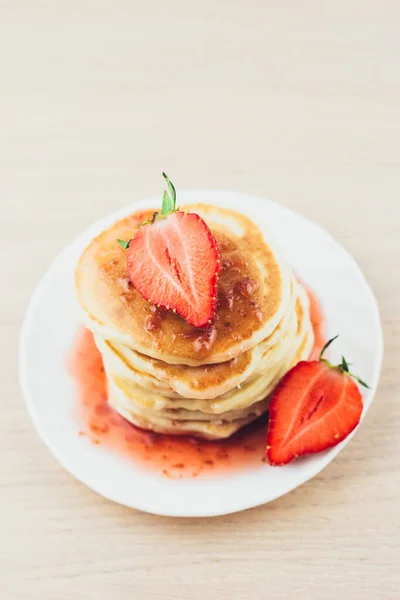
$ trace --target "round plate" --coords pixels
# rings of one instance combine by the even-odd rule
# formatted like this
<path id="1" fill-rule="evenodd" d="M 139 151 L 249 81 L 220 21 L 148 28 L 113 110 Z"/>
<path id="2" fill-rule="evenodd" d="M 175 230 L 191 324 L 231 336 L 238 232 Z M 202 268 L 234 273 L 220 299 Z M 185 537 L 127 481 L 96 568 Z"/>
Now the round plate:
<path id="1" fill-rule="evenodd" d="M 209 516 L 227 514 L 259 505 L 278 498 L 316 475 L 344 448 L 352 436 L 330 450 L 293 462 L 285 467 L 274 468 L 260 462 L 259 466 L 233 474 L 192 479 L 172 480 L 141 468 L 77 435 L 78 425 L 72 415 L 76 400 L 75 384 L 67 372 L 66 361 L 79 326 L 78 310 L 75 297 L 74 271 L 77 260 L 92 238 L 120 218 L 140 208 L 158 206 L 161 199 L 157 196 L 133 204 L 93 225 L 58 256 L 38 287 L 31 301 L 22 330 L 20 354 L 21 381 L 28 409 L 40 436 L 61 464 L 75 477 L 100 494 L 116 502 L 151 513 L 174 516 Z M 372 401 L 379 377 L 383 348 L 381 325 L 376 301 L 358 266 L 345 250 L 319 227 L 291 211 L 272 202 L 228 191 L 179 191 L 179 204 L 199 202 L 226 206 L 247 214 L 257 222 L 264 219 L 295 271 L 319 297 L 325 315 L 329 338 L 340 332 L 339 350 L 356 365 L 358 375 L 368 381 L 372 389 L 363 391 L 364 416 Z"/>

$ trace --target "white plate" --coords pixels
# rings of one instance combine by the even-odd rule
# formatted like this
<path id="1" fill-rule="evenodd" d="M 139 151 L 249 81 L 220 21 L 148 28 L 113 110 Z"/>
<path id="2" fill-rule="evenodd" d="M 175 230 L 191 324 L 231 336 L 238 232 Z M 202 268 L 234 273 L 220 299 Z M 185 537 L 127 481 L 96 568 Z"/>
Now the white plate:
<path id="1" fill-rule="evenodd" d="M 72 416 L 76 395 L 75 385 L 66 370 L 66 359 L 79 326 L 74 287 L 74 268 L 81 253 L 94 236 L 123 216 L 143 207 L 159 206 L 159 196 L 135 203 L 93 225 L 57 257 L 35 292 L 27 313 L 21 336 L 20 360 L 21 380 L 28 409 L 39 434 L 57 459 L 71 474 L 94 490 L 113 501 L 151 513 L 174 516 L 208 516 L 232 513 L 274 500 L 305 482 L 322 470 L 344 447 L 352 436 L 330 450 L 294 462 L 282 468 L 274 468 L 262 463 L 246 471 L 206 478 L 171 480 L 141 468 L 77 435 L 78 425 Z M 383 348 L 381 325 L 376 301 L 358 266 L 345 250 L 319 227 L 287 209 L 272 202 L 226 191 L 179 191 L 179 204 L 197 202 L 219 204 L 244 212 L 256 221 L 264 219 L 285 252 L 294 269 L 319 297 L 325 314 L 329 337 L 341 333 L 336 348 L 355 364 L 357 374 L 369 383 L 372 389 L 363 391 L 364 416 L 372 401 L 379 377 Z"/>

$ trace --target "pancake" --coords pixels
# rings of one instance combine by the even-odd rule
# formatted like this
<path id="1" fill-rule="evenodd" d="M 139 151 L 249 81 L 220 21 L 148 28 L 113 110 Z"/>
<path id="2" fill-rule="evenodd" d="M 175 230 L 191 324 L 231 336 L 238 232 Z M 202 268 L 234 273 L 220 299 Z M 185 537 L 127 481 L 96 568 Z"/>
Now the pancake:
<path id="1" fill-rule="evenodd" d="M 286 334 L 296 316 L 293 311 L 298 295 L 298 284 L 293 280 L 291 301 L 288 310 L 278 326 L 270 336 L 249 350 L 226 362 L 204 366 L 193 367 L 185 365 L 171 365 L 162 361 L 149 357 L 120 344 L 114 344 L 96 336 L 96 343 L 111 371 L 120 378 L 142 386 L 151 391 L 158 391 L 163 395 L 168 395 L 168 390 L 173 398 L 177 394 L 188 398 L 211 399 L 228 392 L 248 379 L 257 368 L 261 360 L 268 357 L 268 361 L 271 365 L 279 348 L 278 343 Z"/>
<path id="2" fill-rule="evenodd" d="M 207 205 L 191 205 L 182 208 L 200 214 L 211 229 L 219 244 L 221 255 L 221 271 L 219 283 L 218 306 L 215 324 L 206 331 L 195 329 L 173 312 L 155 308 L 146 301 L 131 284 L 127 276 L 126 253 L 117 243 L 117 239 L 129 239 L 140 223 L 149 218 L 153 211 L 149 210 L 136 213 L 120 221 L 97 237 L 83 253 L 76 270 L 76 289 L 84 323 L 95 334 L 117 346 L 122 345 L 146 356 L 172 364 L 196 366 L 226 362 L 252 348 L 272 334 L 288 310 L 291 299 L 291 271 L 270 239 L 268 232 L 262 231 L 246 217 L 227 208 L 219 208 Z"/>
<path id="3" fill-rule="evenodd" d="M 174 401 L 169 405 L 159 404 L 146 407 L 137 401 L 137 397 L 127 394 L 110 376 L 109 383 L 110 405 L 126 419 L 137 426 L 157 432 L 178 435 L 192 435 L 209 439 L 222 439 L 228 437 L 245 425 L 251 422 L 263 414 L 268 410 L 269 396 L 285 373 L 298 362 L 308 358 L 313 347 L 314 339 L 311 324 L 308 315 L 306 295 L 302 295 L 300 302 L 301 306 L 297 312 L 301 317 L 301 323 L 296 328 L 295 341 L 290 354 L 286 354 L 285 359 L 280 365 L 271 381 L 265 386 L 262 382 L 263 376 L 248 386 L 254 390 L 254 386 L 261 391 L 255 400 L 245 407 L 232 409 L 225 399 L 218 400 L 211 403 L 222 402 L 219 407 L 223 406 L 223 410 L 210 414 L 201 409 L 205 408 L 210 409 L 210 404 L 199 406 L 200 400 L 187 400 L 184 406 Z M 241 389 L 238 394 L 243 394 Z"/>
<path id="4" fill-rule="evenodd" d="M 172 408 L 159 410 L 157 409 L 145 408 L 128 397 L 118 385 L 111 381 L 110 385 L 114 391 L 115 402 L 128 411 L 132 410 L 135 414 L 139 414 L 150 420 L 157 422 L 159 418 L 166 419 L 173 421 L 177 420 L 182 421 L 201 421 L 217 423 L 223 422 L 230 422 L 245 418 L 251 415 L 260 415 L 264 412 L 266 399 L 264 398 L 260 401 L 249 406 L 235 410 L 226 411 L 222 414 L 213 414 L 205 413 L 199 410 L 193 410 L 181 408 Z"/>
<path id="5" fill-rule="evenodd" d="M 237 388 L 232 392 L 224 395 L 212 401 L 182 398 L 177 400 L 150 393 L 139 386 L 131 385 L 108 372 L 108 376 L 113 392 L 113 407 L 126 417 L 130 412 L 136 420 L 128 419 L 135 423 L 139 417 L 153 423 L 153 431 L 162 424 L 164 433 L 167 424 L 181 432 L 189 431 L 193 433 L 195 426 L 200 434 L 202 430 L 199 421 L 217 424 L 235 421 L 246 420 L 251 416 L 255 418 L 267 410 L 268 404 L 268 397 L 285 373 L 300 360 L 306 359 L 310 355 L 314 341 L 313 333 L 308 311 L 308 297 L 304 290 L 300 288 L 299 298 L 296 307 L 296 315 L 300 322 L 294 322 L 291 333 L 287 337 L 286 346 L 282 344 L 281 356 L 270 370 L 260 373 L 255 379 L 246 381 L 244 385 Z M 186 430 L 184 422 L 196 422 L 196 425 L 190 425 L 190 429 Z M 174 421 L 181 421 L 177 427 L 171 426 Z M 218 435 L 214 430 L 213 437 Z"/>
<path id="6" fill-rule="evenodd" d="M 142 415 L 133 409 L 128 410 L 115 401 L 115 389 L 111 386 L 109 389 L 109 405 L 128 421 L 140 428 L 160 433 L 172 435 L 191 435 L 202 438 L 212 440 L 216 440 L 228 438 L 240 429 L 255 420 L 259 415 L 252 415 L 246 418 L 228 422 L 222 420 L 217 423 L 201 421 L 173 421 L 166 419 L 159 418 L 157 422 Z"/>
<path id="7" fill-rule="evenodd" d="M 270 369 L 260 374 L 254 379 L 245 382 L 226 393 L 212 400 L 196 399 L 179 396 L 172 397 L 163 395 L 145 388 L 117 375 L 110 370 L 106 359 L 104 362 L 107 375 L 124 393 L 127 397 L 131 398 L 134 403 L 144 408 L 160 410 L 166 409 L 183 408 L 189 410 L 197 410 L 209 414 L 221 414 L 228 411 L 241 409 L 247 407 L 262 398 L 269 382 L 275 378 L 281 367 L 280 363 L 272 365 Z M 287 346 L 290 346 L 291 340 L 287 340 Z"/>

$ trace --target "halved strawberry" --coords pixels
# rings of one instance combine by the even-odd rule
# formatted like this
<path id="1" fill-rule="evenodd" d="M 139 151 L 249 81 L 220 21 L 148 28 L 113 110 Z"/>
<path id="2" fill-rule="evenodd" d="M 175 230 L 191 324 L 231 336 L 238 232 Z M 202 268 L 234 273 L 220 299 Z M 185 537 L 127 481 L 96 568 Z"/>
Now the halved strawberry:
<path id="1" fill-rule="evenodd" d="M 284 465 L 299 456 L 311 453 L 316 453 L 336 445 L 350 434 L 360 421 L 363 406 L 361 394 L 358 387 L 351 377 L 353 377 L 361 384 L 368 387 L 364 382 L 350 373 L 347 362 L 343 357 L 340 365 L 334 366 L 323 358 L 323 353 L 333 340 L 330 340 L 322 350 L 319 361 L 301 362 L 288 372 L 275 391 L 270 403 L 266 456 L 271 465 Z"/>
<path id="2" fill-rule="evenodd" d="M 130 242 L 118 242 L 127 249 L 127 257 L 128 273 L 131 281 L 144 298 L 155 304 L 177 313 L 193 326 L 203 328 L 211 324 L 215 318 L 218 277 L 220 269 L 220 256 L 217 242 L 204 221 L 199 215 L 175 210 L 176 198 L 175 189 L 164 173 L 172 198 L 165 192 L 161 214 L 155 213 L 151 222 L 143 224 Z"/>

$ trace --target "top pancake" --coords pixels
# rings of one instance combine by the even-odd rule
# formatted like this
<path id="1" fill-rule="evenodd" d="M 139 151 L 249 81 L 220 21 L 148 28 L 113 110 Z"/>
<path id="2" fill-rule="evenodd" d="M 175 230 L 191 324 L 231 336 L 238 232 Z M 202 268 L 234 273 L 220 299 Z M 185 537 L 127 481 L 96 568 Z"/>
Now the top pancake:
<path id="1" fill-rule="evenodd" d="M 116 239 L 130 239 L 140 223 L 152 216 L 153 210 L 140 211 L 118 222 L 94 239 L 82 255 L 76 270 L 76 288 L 85 323 L 94 333 L 112 342 L 123 344 L 144 354 L 171 364 L 184 364 L 194 366 L 226 361 L 253 347 L 272 333 L 281 320 L 290 301 L 290 270 L 275 248 L 265 241 L 263 233 L 246 217 L 229 209 L 205 205 L 189 205 L 181 209 L 199 214 L 207 223 L 218 242 L 221 254 L 221 271 L 218 288 L 218 307 L 214 325 L 205 331 L 192 327 L 176 314 L 153 306 L 140 295 L 130 282 L 127 273 L 126 252 L 117 243 Z"/>

